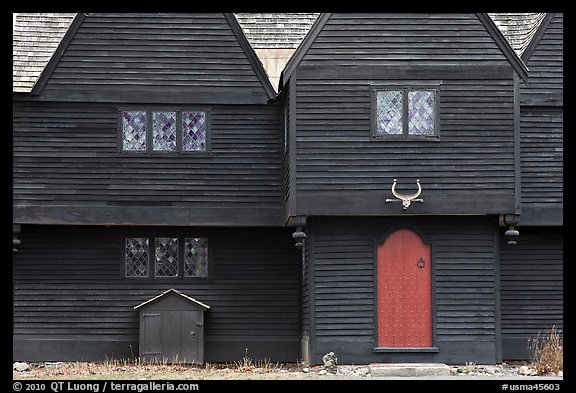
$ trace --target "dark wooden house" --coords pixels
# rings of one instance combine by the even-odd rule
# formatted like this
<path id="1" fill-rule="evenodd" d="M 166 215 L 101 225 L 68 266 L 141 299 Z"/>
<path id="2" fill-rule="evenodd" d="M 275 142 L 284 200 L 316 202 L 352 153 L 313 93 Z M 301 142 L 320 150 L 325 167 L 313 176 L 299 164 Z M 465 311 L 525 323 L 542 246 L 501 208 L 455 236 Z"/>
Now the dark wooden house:
<path id="1" fill-rule="evenodd" d="M 15 88 L 13 108 L 14 292 L 13 356 L 15 360 L 86 360 L 143 355 L 177 357 L 211 362 L 240 360 L 244 356 L 318 364 L 326 352 L 335 351 L 340 363 L 404 362 L 489 363 L 527 357 L 521 345 L 544 328 L 562 323 L 562 15 L 536 17 L 521 52 L 497 26 L 498 14 L 320 14 L 279 75 L 278 93 L 234 14 L 90 14 L 68 15 L 25 14 L 17 18 L 14 39 Z M 200 316 L 202 340 L 197 339 Z"/>

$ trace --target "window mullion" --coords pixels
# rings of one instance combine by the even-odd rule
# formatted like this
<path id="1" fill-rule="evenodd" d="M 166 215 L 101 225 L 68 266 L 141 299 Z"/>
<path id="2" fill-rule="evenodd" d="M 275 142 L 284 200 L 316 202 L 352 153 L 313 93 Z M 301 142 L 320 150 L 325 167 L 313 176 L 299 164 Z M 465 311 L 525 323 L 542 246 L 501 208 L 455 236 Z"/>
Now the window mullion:
<path id="1" fill-rule="evenodd" d="M 152 128 L 153 126 L 153 122 L 152 118 L 153 112 L 152 110 L 147 110 L 146 113 L 146 130 L 147 148 L 147 152 L 149 153 L 153 152 L 153 132 Z"/>
<path id="2" fill-rule="evenodd" d="M 154 249 L 153 244 L 150 237 L 146 237 L 148 240 L 148 245 L 147 243 L 148 249 L 148 273 L 147 278 L 152 279 L 155 277 L 154 267 Z"/>
<path id="3" fill-rule="evenodd" d="M 403 104 L 403 117 L 402 121 L 403 131 L 403 136 L 404 138 L 408 138 L 408 124 L 409 120 L 408 115 L 408 89 L 404 89 L 402 90 L 403 98 L 402 102 Z"/>
<path id="4" fill-rule="evenodd" d="M 155 237 L 149 237 L 148 239 L 149 253 L 149 278 L 154 279 L 156 278 L 156 252 Z"/>
<path id="5" fill-rule="evenodd" d="M 185 269 L 184 260 L 184 249 L 185 237 L 178 237 L 178 278 L 182 279 L 183 277 L 184 279 L 184 267 Z"/>
<path id="6" fill-rule="evenodd" d="M 183 151 L 182 146 L 183 137 L 182 132 L 183 132 L 182 121 L 183 121 L 182 116 L 182 112 L 183 111 L 180 110 L 176 111 L 176 150 L 179 154 Z"/>

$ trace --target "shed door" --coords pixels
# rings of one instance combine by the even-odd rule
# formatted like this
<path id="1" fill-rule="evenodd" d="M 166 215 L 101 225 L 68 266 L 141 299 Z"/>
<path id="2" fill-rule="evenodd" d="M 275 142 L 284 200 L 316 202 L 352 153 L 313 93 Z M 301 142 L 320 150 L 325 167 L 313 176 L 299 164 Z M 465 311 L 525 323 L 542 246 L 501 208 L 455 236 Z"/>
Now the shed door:
<path id="1" fill-rule="evenodd" d="M 385 242 L 377 246 L 378 347 L 432 347 L 432 292 L 431 253 L 430 246 L 425 243 L 418 234 L 408 229 L 399 229 L 386 238 Z"/>
<path id="2" fill-rule="evenodd" d="M 145 360 L 149 361 L 153 360 L 160 361 L 193 363 L 196 362 L 203 362 L 203 354 L 201 346 L 203 341 L 203 318 L 202 311 L 188 310 L 164 310 L 155 312 L 143 312 L 141 315 L 141 327 L 140 355 Z"/>
<path id="3" fill-rule="evenodd" d="M 162 350 L 161 335 L 161 315 L 157 312 L 150 313 L 148 312 L 141 313 L 140 333 L 142 336 L 140 342 L 140 352 L 141 356 L 150 356 L 152 357 L 160 355 Z"/>
<path id="4" fill-rule="evenodd" d="M 162 357 L 171 362 L 176 361 L 188 363 L 199 361 L 198 356 L 198 315 L 199 311 L 162 311 Z"/>

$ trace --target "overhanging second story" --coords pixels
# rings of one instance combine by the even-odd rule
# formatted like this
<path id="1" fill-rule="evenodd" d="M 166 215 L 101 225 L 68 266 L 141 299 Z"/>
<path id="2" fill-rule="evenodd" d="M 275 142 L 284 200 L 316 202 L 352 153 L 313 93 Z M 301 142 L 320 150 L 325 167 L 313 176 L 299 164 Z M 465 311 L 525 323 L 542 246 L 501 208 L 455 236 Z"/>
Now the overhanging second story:
<path id="1" fill-rule="evenodd" d="M 287 137 L 285 187 L 289 191 L 286 218 L 311 215 L 486 214 L 517 214 L 520 209 L 520 166 L 518 144 L 520 130 L 515 115 L 519 106 L 518 94 L 521 81 L 527 78 L 527 68 L 487 14 L 437 14 L 335 13 L 321 15 L 282 73 L 280 87 L 287 109 L 286 133 Z M 408 205 L 400 200 L 412 196 L 412 202 Z"/>

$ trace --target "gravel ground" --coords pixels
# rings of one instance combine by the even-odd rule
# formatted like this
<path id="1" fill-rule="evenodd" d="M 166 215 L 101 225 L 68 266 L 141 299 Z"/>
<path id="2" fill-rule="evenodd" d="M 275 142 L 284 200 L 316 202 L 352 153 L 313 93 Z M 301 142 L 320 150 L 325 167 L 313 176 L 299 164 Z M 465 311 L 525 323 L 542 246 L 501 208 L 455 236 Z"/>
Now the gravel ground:
<path id="1" fill-rule="evenodd" d="M 323 366 L 304 367 L 298 364 L 265 364 L 260 366 L 249 364 L 206 364 L 202 366 L 180 365 L 135 365 L 131 364 L 78 362 L 70 363 L 28 363 L 29 369 L 25 371 L 13 371 L 13 379 L 17 380 L 28 379 L 72 379 L 119 380 L 280 380 L 359 379 L 379 379 L 371 375 L 369 365 L 339 365 L 336 374 L 328 373 Z M 563 373 L 540 376 L 536 376 L 536 372 L 526 363 L 510 364 L 505 363 L 500 365 L 450 365 L 450 377 L 430 377 L 430 379 L 457 379 L 484 378 L 520 379 L 542 377 L 558 379 L 563 379 Z"/>

